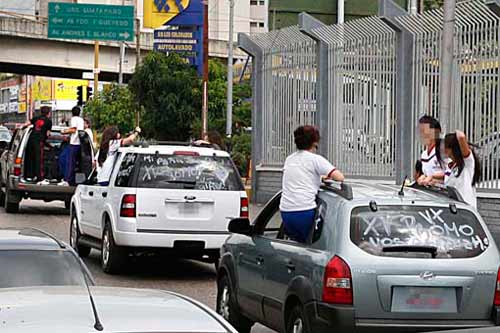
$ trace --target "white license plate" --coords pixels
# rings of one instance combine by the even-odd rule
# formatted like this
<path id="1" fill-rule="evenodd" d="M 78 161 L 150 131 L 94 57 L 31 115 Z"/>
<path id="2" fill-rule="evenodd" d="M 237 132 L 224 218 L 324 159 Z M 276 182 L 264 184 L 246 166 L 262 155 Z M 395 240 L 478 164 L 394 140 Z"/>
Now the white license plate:
<path id="1" fill-rule="evenodd" d="M 197 204 L 185 204 L 179 206 L 179 215 L 182 216 L 188 216 L 197 215 L 199 214 L 200 206 Z"/>
<path id="2" fill-rule="evenodd" d="M 393 291 L 391 312 L 419 312 L 450 313 L 457 313 L 457 305 L 456 288 L 428 287 L 394 287 Z"/>

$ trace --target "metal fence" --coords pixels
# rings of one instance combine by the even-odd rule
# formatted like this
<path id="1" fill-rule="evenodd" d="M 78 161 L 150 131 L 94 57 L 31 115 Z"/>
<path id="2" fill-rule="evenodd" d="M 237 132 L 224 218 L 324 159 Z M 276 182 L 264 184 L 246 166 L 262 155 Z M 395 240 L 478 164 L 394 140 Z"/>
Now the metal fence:
<path id="1" fill-rule="evenodd" d="M 240 36 L 240 46 L 251 55 L 256 66 L 254 73 L 254 151 L 254 167 L 280 166 L 288 154 L 294 151 L 292 134 L 295 127 L 302 124 L 315 124 L 319 126 L 323 139 L 320 151 L 334 162 L 349 176 L 363 178 L 401 180 L 412 173 L 414 163 L 422 149 L 418 139 L 417 122 L 420 115 L 429 114 L 439 117 L 439 89 L 441 33 L 443 22 L 443 10 L 430 11 L 420 15 L 409 15 L 390 0 L 379 0 L 380 16 L 353 20 L 341 25 L 326 26 L 308 15 L 301 14 L 299 28 L 293 27 L 256 36 Z M 483 180 L 479 187 L 489 190 L 500 190 L 500 7 L 494 2 L 479 0 L 466 0 L 458 2 L 455 35 L 454 76 L 454 96 L 450 121 L 451 129 L 463 129 L 473 143 L 477 144 L 482 166 Z"/>

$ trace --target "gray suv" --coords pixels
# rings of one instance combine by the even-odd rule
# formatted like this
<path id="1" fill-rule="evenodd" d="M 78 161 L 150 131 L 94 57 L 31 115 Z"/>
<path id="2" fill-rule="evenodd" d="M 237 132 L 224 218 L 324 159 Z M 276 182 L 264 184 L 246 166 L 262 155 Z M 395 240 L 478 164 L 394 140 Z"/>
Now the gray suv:
<path id="1" fill-rule="evenodd" d="M 493 238 L 479 214 L 451 191 L 447 192 L 385 185 L 353 184 L 324 185 L 318 196 L 317 218 L 308 242 L 303 244 L 286 239 L 279 210 L 280 194 L 272 198 L 252 224 L 246 219 L 233 219 L 228 228 L 233 233 L 222 247 L 218 278 L 217 311 L 242 333 L 250 331 L 253 323 L 258 322 L 280 332 L 326 332 L 425 331 L 500 325 L 500 305 L 499 254 Z"/>

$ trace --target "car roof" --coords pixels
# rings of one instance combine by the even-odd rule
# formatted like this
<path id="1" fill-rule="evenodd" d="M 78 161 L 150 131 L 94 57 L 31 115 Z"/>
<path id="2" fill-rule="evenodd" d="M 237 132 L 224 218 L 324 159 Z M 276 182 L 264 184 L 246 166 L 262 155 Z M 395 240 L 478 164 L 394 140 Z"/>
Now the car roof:
<path id="1" fill-rule="evenodd" d="M 382 204 L 386 205 L 399 204 L 407 204 L 409 203 L 416 204 L 448 206 L 451 202 L 459 206 L 464 204 L 450 198 L 444 194 L 439 194 L 424 190 L 405 186 L 403 190 L 404 194 L 402 197 L 399 193 L 402 187 L 399 185 L 395 185 L 364 182 L 365 183 L 355 182 L 350 182 L 346 183 L 352 188 L 352 200 L 348 200 L 352 206 L 362 205 L 366 205 L 371 201 L 375 201 L 378 205 Z M 325 190 L 323 191 L 327 193 L 331 191 Z M 334 195 L 334 192 L 330 192 Z"/>
<path id="2" fill-rule="evenodd" d="M 65 245 L 49 234 L 33 228 L 0 228 L 0 250 L 57 250 L 64 249 Z"/>
<path id="3" fill-rule="evenodd" d="M 152 146 L 139 147 L 133 146 L 121 147 L 118 151 L 126 153 L 153 154 L 161 154 L 170 155 L 175 153 L 173 152 L 193 152 L 197 153 L 201 156 L 209 156 L 228 157 L 230 156 L 226 151 L 205 147 L 190 146 L 174 145 L 150 145 Z"/>
<path id="4" fill-rule="evenodd" d="M 106 332 L 209 332 L 213 333 L 234 332 L 211 310 L 197 302 L 186 297 L 173 293 L 158 290 L 100 287 L 90 287 L 99 318 Z M 0 289 L 0 303 L 5 305 L 0 312 L 0 331 L 15 332 L 94 332 L 93 326 L 95 322 L 88 294 L 86 289 L 78 286 L 64 286 L 62 287 L 37 287 Z"/>

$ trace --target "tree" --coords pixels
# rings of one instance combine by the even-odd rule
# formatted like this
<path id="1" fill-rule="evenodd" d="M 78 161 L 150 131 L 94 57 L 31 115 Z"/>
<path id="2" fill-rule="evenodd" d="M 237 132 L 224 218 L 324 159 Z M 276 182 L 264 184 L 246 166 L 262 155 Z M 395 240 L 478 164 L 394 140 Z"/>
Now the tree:
<path id="1" fill-rule="evenodd" d="M 92 121 L 94 129 L 101 130 L 110 125 L 116 125 L 120 129 L 121 133 L 126 133 L 131 131 L 135 126 L 135 119 L 136 109 L 133 97 L 128 88 L 114 84 L 104 90 L 97 97 L 87 103 L 84 109 L 84 114 L 89 116 Z"/>
<path id="2" fill-rule="evenodd" d="M 437 9 L 442 7 L 444 2 L 444 0 L 424 0 L 424 9 L 427 10 Z"/>
<path id="3" fill-rule="evenodd" d="M 161 53 L 151 52 L 146 57 L 134 74 L 128 85 L 133 94 L 137 104 L 145 108 L 141 118 L 141 126 L 144 130 L 145 135 L 159 140 L 178 141 L 188 140 L 192 131 L 192 126 L 201 114 L 201 81 L 197 74 L 196 70 L 176 54 L 165 55 Z"/>

